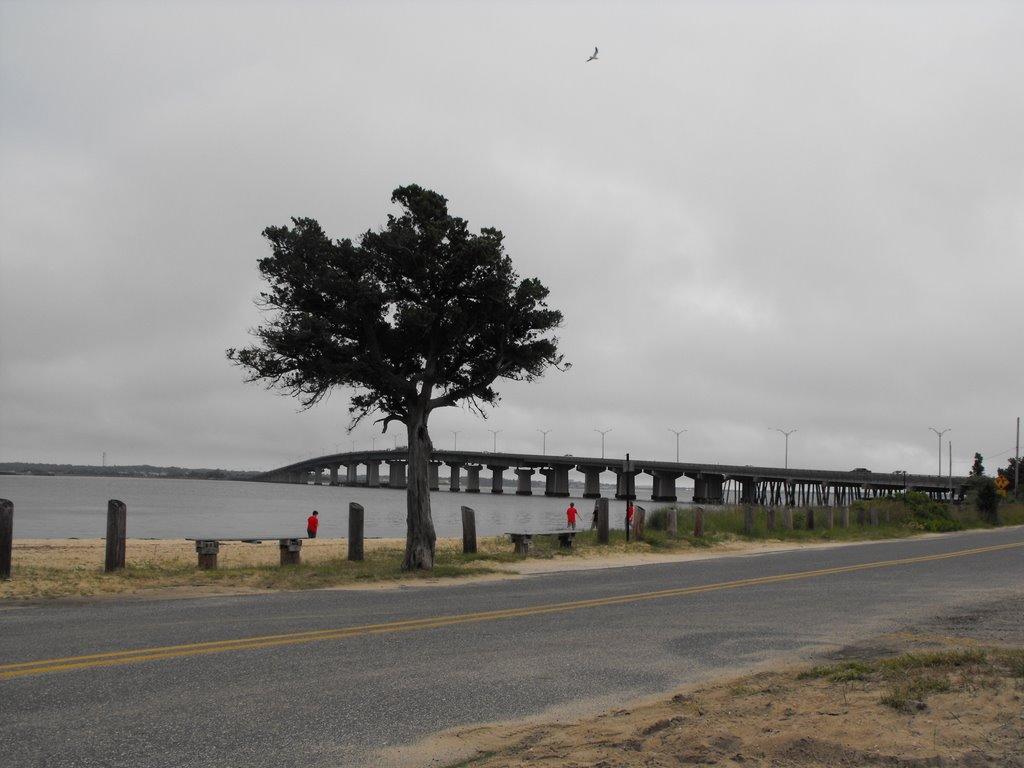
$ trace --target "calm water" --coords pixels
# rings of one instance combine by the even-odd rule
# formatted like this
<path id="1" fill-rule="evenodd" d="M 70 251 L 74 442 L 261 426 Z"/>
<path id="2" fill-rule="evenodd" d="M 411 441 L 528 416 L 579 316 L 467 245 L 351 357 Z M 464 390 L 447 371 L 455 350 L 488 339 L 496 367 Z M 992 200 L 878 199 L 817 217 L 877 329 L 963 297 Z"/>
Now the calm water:
<path id="1" fill-rule="evenodd" d="M 224 537 L 305 535 L 305 519 L 314 508 L 320 512 L 320 536 L 332 538 L 347 534 L 347 504 L 353 501 L 364 505 L 366 537 L 405 537 L 405 490 L 395 490 L 245 482 L 135 478 L 0 476 L 0 497 L 14 501 L 16 538 L 99 538 L 104 536 L 107 499 L 121 499 L 128 507 L 128 537 L 139 538 Z M 512 530 L 561 528 L 564 523 L 564 510 L 570 500 L 531 496 L 453 493 L 441 491 L 430 494 L 436 533 L 443 537 L 461 536 L 461 504 L 475 508 L 479 535 L 494 535 Z M 612 525 L 621 524 L 626 503 L 610 501 Z M 574 499 L 589 527 L 594 500 Z M 641 500 L 641 504 L 650 510 L 663 505 Z"/>

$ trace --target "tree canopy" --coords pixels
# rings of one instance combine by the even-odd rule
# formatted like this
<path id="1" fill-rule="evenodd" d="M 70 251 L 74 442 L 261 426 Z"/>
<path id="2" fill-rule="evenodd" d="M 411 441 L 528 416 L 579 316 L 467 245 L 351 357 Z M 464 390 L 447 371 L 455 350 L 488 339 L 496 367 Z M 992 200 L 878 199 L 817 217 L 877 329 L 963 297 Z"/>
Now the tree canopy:
<path id="1" fill-rule="evenodd" d="M 412 184 L 394 190 L 391 200 L 402 208 L 380 231 L 366 231 L 356 243 L 349 239 L 331 239 L 314 218 L 293 218 L 290 226 L 268 227 L 263 233 L 272 251 L 257 264 L 268 285 L 257 301 L 270 315 L 267 322 L 252 331 L 259 343 L 227 352 L 228 358 L 243 368 L 249 382 L 260 382 L 294 396 L 308 409 L 337 387 L 352 387 L 350 429 L 369 414 L 376 414 L 385 431 L 393 420 L 407 425 L 411 461 L 406 567 L 431 567 L 434 539 L 425 480 L 431 447 L 426 426 L 429 414 L 436 408 L 465 403 L 477 411 L 498 401 L 497 379 L 533 381 L 549 366 L 567 367 L 551 333 L 562 323 L 562 313 L 547 306 L 548 289 L 536 278 L 520 279 L 504 249 L 502 232 L 491 227 L 471 232 L 466 221 L 449 214 L 446 199 L 436 192 Z"/>

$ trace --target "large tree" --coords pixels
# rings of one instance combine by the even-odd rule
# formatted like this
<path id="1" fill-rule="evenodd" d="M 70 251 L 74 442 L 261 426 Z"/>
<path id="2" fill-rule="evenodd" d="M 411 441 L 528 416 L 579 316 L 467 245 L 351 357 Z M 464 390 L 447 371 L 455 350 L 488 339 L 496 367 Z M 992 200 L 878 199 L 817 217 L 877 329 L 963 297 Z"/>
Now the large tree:
<path id="1" fill-rule="evenodd" d="M 392 421 L 404 424 L 408 434 L 407 538 L 404 568 L 429 569 L 433 567 L 436 537 L 431 517 L 428 472 L 432 449 L 427 423 L 432 410 L 461 403 L 478 412 L 500 399 L 493 385 L 497 379 L 534 380 L 549 366 L 566 367 L 551 332 L 561 324 L 562 314 L 546 305 L 548 290 L 537 278 L 520 279 L 504 251 L 502 231 L 488 227 L 474 234 L 463 219 L 450 215 L 444 196 L 412 184 L 395 190 L 391 199 L 401 207 L 401 214 L 390 215 L 382 230 L 364 232 L 357 244 L 349 239 L 331 240 L 313 218 L 292 218 L 292 226 L 268 227 L 264 232 L 272 251 L 257 264 L 269 287 L 259 294 L 258 302 L 269 314 L 267 322 L 252 331 L 259 343 L 242 349 L 228 349 L 228 358 L 245 369 L 247 381 L 259 381 L 297 397 L 304 409 L 312 406 L 337 387 L 352 388 L 350 429 L 373 413 L 385 432 Z"/>

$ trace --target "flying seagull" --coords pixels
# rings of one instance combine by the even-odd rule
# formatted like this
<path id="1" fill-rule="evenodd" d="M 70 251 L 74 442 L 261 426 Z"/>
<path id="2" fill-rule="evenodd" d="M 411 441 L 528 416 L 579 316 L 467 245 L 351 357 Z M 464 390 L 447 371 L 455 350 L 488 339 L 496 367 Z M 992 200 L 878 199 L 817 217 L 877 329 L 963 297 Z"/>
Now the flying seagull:
<path id="1" fill-rule="evenodd" d="M 595 45 L 594 53 L 585 61 L 589 62 L 597 59 L 598 57 L 598 49 Z"/>

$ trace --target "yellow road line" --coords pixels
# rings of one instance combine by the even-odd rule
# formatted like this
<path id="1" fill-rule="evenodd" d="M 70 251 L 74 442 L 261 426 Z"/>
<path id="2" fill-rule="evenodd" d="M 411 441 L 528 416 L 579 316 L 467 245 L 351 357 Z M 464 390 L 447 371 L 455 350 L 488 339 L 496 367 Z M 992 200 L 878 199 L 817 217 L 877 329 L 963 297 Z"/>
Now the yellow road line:
<path id="1" fill-rule="evenodd" d="M 59 672 L 233 651 L 260 649 L 361 636 L 422 630 L 463 624 L 572 611 L 581 609 L 699 594 L 707 592 L 770 584 L 865 570 L 935 561 L 1024 547 L 1023 541 L 931 555 L 871 562 L 702 585 L 516 608 L 405 620 L 340 628 L 307 631 L 99 653 L 0 665 L 0 680 Z"/>

